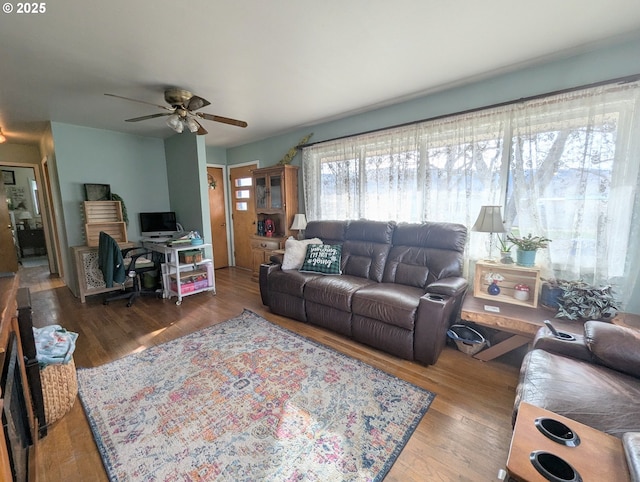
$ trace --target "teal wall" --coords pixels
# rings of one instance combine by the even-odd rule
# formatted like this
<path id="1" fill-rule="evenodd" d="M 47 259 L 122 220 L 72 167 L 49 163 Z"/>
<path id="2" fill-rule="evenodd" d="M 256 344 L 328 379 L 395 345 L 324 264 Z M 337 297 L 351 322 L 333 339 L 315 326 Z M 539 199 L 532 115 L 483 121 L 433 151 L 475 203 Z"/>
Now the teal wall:
<path id="1" fill-rule="evenodd" d="M 212 147 L 208 146 L 206 149 L 206 158 L 207 164 L 226 165 L 227 163 L 227 149 L 220 147 Z"/>
<path id="2" fill-rule="evenodd" d="M 175 211 L 178 220 L 186 231 L 197 231 L 210 242 L 210 235 L 211 231 L 208 200 L 208 188 L 206 176 L 207 153 L 205 145 L 204 137 L 189 133 L 175 135 L 165 140 L 169 193 L 171 204 L 171 210 Z M 211 258 L 211 251 L 206 255 Z"/>
<path id="3" fill-rule="evenodd" d="M 57 212 L 66 245 L 61 247 L 64 267 L 64 279 L 68 286 L 75 287 L 75 274 L 72 268 L 68 247 L 85 244 L 83 236 L 84 232 L 81 203 L 84 199 L 84 183 L 110 184 L 112 192 L 119 194 L 124 200 L 129 216 L 128 236 L 130 240 L 137 240 L 140 235 L 138 212 L 165 210 L 170 208 L 167 172 L 163 140 L 115 132 L 60 123 L 52 121 L 51 125 L 55 150 L 55 168 L 59 191 L 62 213 Z"/>

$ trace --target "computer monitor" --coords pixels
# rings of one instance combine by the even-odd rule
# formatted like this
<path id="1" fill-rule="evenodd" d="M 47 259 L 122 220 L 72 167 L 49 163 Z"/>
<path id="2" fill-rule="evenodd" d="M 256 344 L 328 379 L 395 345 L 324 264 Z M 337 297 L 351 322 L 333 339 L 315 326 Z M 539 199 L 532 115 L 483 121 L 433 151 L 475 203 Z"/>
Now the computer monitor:
<path id="1" fill-rule="evenodd" d="M 141 234 L 144 237 L 158 237 L 171 236 L 178 232 L 178 227 L 175 212 L 155 212 L 151 213 L 139 213 Z"/>

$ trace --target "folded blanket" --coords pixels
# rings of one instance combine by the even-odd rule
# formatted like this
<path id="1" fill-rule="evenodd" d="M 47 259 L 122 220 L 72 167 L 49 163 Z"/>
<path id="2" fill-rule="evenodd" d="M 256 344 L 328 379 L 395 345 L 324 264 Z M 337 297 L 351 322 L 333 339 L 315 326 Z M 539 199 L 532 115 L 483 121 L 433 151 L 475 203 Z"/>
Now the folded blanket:
<path id="1" fill-rule="evenodd" d="M 41 328 L 33 328 L 35 342 L 37 354 L 36 358 L 41 366 L 53 364 L 67 364 L 72 358 L 73 353 L 75 349 L 75 344 L 78 334 L 73 332 L 70 332 L 58 325 L 51 325 Z"/>

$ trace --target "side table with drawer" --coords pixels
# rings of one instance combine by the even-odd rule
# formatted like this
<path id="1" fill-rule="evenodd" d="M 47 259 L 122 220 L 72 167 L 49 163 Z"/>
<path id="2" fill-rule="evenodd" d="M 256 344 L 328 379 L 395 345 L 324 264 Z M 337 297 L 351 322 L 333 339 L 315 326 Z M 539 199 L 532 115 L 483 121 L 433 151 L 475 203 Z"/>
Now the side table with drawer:
<path id="1" fill-rule="evenodd" d="M 282 237 L 270 237 L 254 235 L 250 239 L 252 254 L 252 279 L 257 280 L 259 277 L 260 265 L 264 263 L 268 263 L 273 252 L 284 248 L 284 245 L 286 238 Z"/>

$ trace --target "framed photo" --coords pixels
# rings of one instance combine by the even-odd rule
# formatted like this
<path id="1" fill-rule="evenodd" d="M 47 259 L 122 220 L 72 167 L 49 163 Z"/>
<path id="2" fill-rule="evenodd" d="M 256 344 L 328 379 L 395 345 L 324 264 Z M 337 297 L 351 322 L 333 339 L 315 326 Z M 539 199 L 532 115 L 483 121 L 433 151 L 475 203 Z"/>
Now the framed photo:
<path id="1" fill-rule="evenodd" d="M 85 190 L 85 197 L 87 201 L 111 201 L 111 196 L 110 185 L 106 184 L 84 184 Z"/>
<path id="2" fill-rule="evenodd" d="M 6 170 L 2 170 L 2 175 L 4 184 L 7 185 L 14 185 L 16 184 L 15 177 L 15 173 L 14 171 Z"/>

